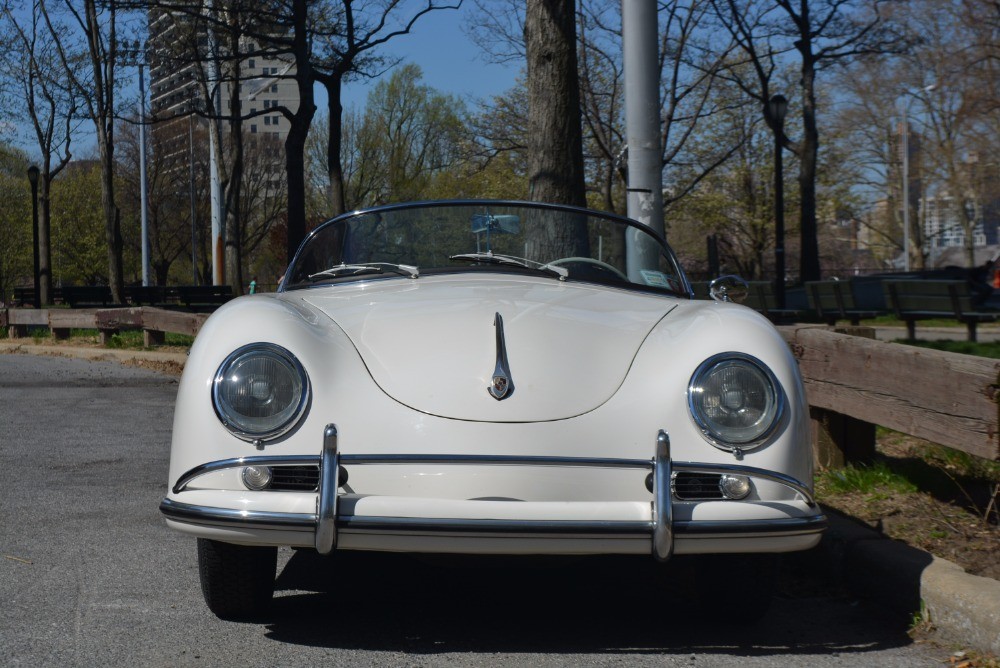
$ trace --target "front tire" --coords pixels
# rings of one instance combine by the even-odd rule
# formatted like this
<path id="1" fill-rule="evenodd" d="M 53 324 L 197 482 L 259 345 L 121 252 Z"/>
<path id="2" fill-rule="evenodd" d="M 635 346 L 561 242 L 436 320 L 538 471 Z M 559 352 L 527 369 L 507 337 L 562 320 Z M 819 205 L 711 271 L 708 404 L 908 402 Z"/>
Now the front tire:
<path id="1" fill-rule="evenodd" d="M 273 596 L 277 561 L 277 547 L 245 546 L 198 538 L 198 560 L 201 588 L 206 603 L 211 611 L 220 618 L 230 620 L 246 620 L 258 617 L 267 609 Z"/>

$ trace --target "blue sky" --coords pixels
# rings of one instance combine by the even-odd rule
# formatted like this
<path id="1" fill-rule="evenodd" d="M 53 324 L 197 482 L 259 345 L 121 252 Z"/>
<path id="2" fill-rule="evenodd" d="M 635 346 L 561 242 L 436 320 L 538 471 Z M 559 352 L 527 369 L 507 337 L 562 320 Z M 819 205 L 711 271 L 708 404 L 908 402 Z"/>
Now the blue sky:
<path id="1" fill-rule="evenodd" d="M 387 44 L 383 53 L 419 65 L 423 71 L 424 83 L 443 93 L 451 94 L 468 100 L 491 97 L 512 87 L 519 73 L 519 65 L 499 65 L 486 62 L 479 54 L 479 50 L 466 35 L 463 28 L 469 12 L 475 8 L 467 2 L 463 9 L 436 11 L 422 17 L 409 35 L 399 36 Z M 367 80 L 348 83 L 343 92 L 344 108 L 363 107 L 367 94 L 376 81 Z"/>
<path id="2" fill-rule="evenodd" d="M 384 55 L 421 66 L 424 83 L 441 92 L 462 98 L 471 104 L 478 99 L 488 98 L 506 91 L 513 86 L 520 71 L 520 64 L 495 64 L 487 62 L 481 55 L 478 48 L 465 33 L 464 24 L 475 7 L 467 1 L 461 10 L 442 10 L 429 13 L 419 20 L 410 34 L 396 37 L 384 46 Z M 346 109 L 362 109 L 368 94 L 378 80 L 360 80 L 348 83 L 343 89 L 343 104 Z M 74 155 L 84 157 L 97 150 L 89 120 L 80 124 L 74 140 Z M 21 132 L 12 133 L 9 128 L 3 134 L 3 138 L 23 148 L 34 158 L 38 149 L 24 127 Z M 137 96 L 137 78 L 119 98 L 120 113 L 128 113 L 124 108 L 134 103 Z M 323 114 L 326 110 L 326 97 L 322 86 L 317 86 L 317 108 Z M 119 71 L 122 76 L 137 76 L 134 69 Z"/>

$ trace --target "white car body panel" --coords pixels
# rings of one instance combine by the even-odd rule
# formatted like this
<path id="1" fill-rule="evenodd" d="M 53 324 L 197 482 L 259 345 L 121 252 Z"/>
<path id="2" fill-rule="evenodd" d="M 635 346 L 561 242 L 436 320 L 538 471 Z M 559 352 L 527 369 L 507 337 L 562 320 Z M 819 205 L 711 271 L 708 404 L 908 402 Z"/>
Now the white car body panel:
<path id="1" fill-rule="evenodd" d="M 335 425 L 338 452 L 345 458 L 369 455 L 616 459 L 650 463 L 645 469 L 552 464 L 408 463 L 340 463 L 349 475 L 337 497 L 337 549 L 504 554 L 650 554 L 656 550 L 652 532 L 615 531 L 613 526 L 653 526 L 659 519 L 647 482 L 661 431 L 669 436 L 670 461 L 768 471 L 800 483 L 797 488 L 766 477 L 753 478 L 753 491 L 746 500 L 674 500 L 672 550 L 675 554 L 773 552 L 807 549 L 818 543 L 825 520 L 811 499 L 813 467 L 808 409 L 797 365 L 786 343 L 766 318 L 740 305 L 501 271 L 382 277 L 238 298 L 209 317 L 193 346 L 178 390 L 169 473 L 170 490 L 162 507 L 170 527 L 194 536 L 244 545 L 316 546 L 321 503 L 315 491 L 249 491 L 233 461 L 257 457 L 313 457 L 319 463 L 329 425 Z M 308 375 L 311 393 L 305 415 L 287 434 L 259 444 L 235 437 L 220 420 L 211 400 L 216 371 L 233 351 L 253 343 L 275 343 L 293 354 Z M 765 364 L 780 385 L 784 408 L 779 426 L 763 445 L 738 453 L 714 446 L 693 419 L 688 404 L 688 385 L 699 364 L 720 353 L 743 353 Z M 502 315 L 514 391 L 499 401 L 487 392 L 497 361 L 496 314 Z M 202 467 L 221 462 L 231 464 L 199 475 Z M 572 522 L 587 522 L 587 529 L 574 533 Z M 559 531 L 545 532 L 545 522 L 559 523 Z M 427 526 L 409 527 L 406 520 L 427 521 Z"/>
<path id="2" fill-rule="evenodd" d="M 303 300 L 329 316 L 350 337 L 378 386 L 396 400 L 419 411 L 444 417 L 489 422 L 513 422 L 564 419 L 592 410 L 612 396 L 624 379 L 638 348 L 651 329 L 675 304 L 661 298 L 587 285 L 529 278 L 483 277 L 473 282 L 462 276 L 444 276 L 409 282 L 404 286 L 380 284 L 354 285 L 338 291 L 308 290 Z M 487 392 L 495 362 L 493 315 L 503 312 L 508 354 L 517 389 L 499 405 Z"/>

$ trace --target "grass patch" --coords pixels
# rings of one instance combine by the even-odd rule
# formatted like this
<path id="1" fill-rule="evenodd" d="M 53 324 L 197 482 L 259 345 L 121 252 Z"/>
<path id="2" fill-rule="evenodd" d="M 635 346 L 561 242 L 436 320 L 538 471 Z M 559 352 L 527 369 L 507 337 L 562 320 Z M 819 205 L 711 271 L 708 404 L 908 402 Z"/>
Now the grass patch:
<path id="1" fill-rule="evenodd" d="M 36 344 L 53 338 L 51 332 L 48 328 L 38 327 L 31 327 L 29 331 L 31 337 Z"/>
<path id="2" fill-rule="evenodd" d="M 861 320 L 861 326 L 882 327 L 906 327 L 906 322 L 891 314 L 887 314 L 873 318 Z M 920 321 L 918 326 L 933 327 L 946 327 L 964 330 L 966 326 L 962 323 L 953 318 L 934 318 Z"/>
<path id="3" fill-rule="evenodd" d="M 142 330 L 124 330 L 111 336 L 107 345 L 110 348 L 125 349 L 146 349 Z M 189 347 L 193 344 L 194 336 L 166 332 L 164 338 L 164 345 L 168 346 Z"/>
<path id="4" fill-rule="evenodd" d="M 1000 342 L 977 342 L 944 340 L 930 341 L 917 340 L 909 341 L 904 339 L 896 342 L 920 347 L 950 352 L 996 359 L 1000 358 Z"/>
<path id="5" fill-rule="evenodd" d="M 139 330 L 124 330 L 110 336 L 106 347 L 115 349 L 138 350 L 145 350 L 143 332 Z M 73 328 L 70 332 L 69 339 L 61 342 L 70 345 L 98 345 L 100 340 L 99 330 L 95 329 Z M 166 332 L 164 338 L 164 346 L 190 348 L 194 341 L 195 336 Z M 53 341 L 51 331 L 45 327 L 30 328 L 30 335 L 36 344 L 47 343 Z"/>
<path id="6" fill-rule="evenodd" d="M 879 494 L 892 493 L 905 494 L 917 491 L 917 486 L 903 475 L 894 471 L 883 461 L 877 461 L 869 465 L 849 465 L 841 469 L 822 471 L 817 478 L 817 488 L 820 492 L 833 495 L 854 493 L 869 494 Z"/>

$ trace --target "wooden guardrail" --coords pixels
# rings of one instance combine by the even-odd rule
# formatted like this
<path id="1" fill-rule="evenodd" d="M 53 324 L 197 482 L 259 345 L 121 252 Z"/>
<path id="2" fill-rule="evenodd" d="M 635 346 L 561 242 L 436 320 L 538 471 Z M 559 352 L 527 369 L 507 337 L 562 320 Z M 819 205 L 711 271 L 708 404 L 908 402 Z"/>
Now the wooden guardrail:
<path id="1" fill-rule="evenodd" d="M 821 326 L 790 326 L 779 328 L 797 359 L 804 379 L 807 397 L 820 438 L 829 438 L 844 452 L 850 452 L 862 423 L 882 426 L 990 460 L 1000 460 L 1000 360 L 991 359 L 883 342 L 836 332 Z M 822 411 L 850 417 L 855 423 L 828 428 L 832 421 Z"/>
<path id="2" fill-rule="evenodd" d="M 146 346 L 162 344 L 166 332 L 190 335 L 196 335 L 209 314 L 191 313 L 152 307 L 133 307 L 129 308 L 90 309 L 0 309 L 0 327 L 7 328 L 11 337 L 27 336 L 30 327 L 48 327 L 56 339 L 68 338 L 71 329 L 98 329 L 101 344 L 106 344 L 112 335 L 124 329 L 141 329 L 144 334 L 144 342 Z"/>
<path id="3" fill-rule="evenodd" d="M 874 424 L 882 426 L 990 460 L 1000 460 L 1000 360 L 977 357 L 877 341 L 816 325 L 778 327 L 799 363 L 816 432 L 820 464 L 836 466 L 852 459 L 863 459 L 874 443 Z M 143 329 L 146 346 L 162 343 L 164 332 L 196 335 L 208 315 L 149 307 L 107 309 L 0 309 L 0 327 L 7 327 L 11 336 L 25 336 L 30 326 L 48 326 L 56 337 L 68 337 L 70 328 L 98 329 L 103 343 L 121 329 Z"/>

